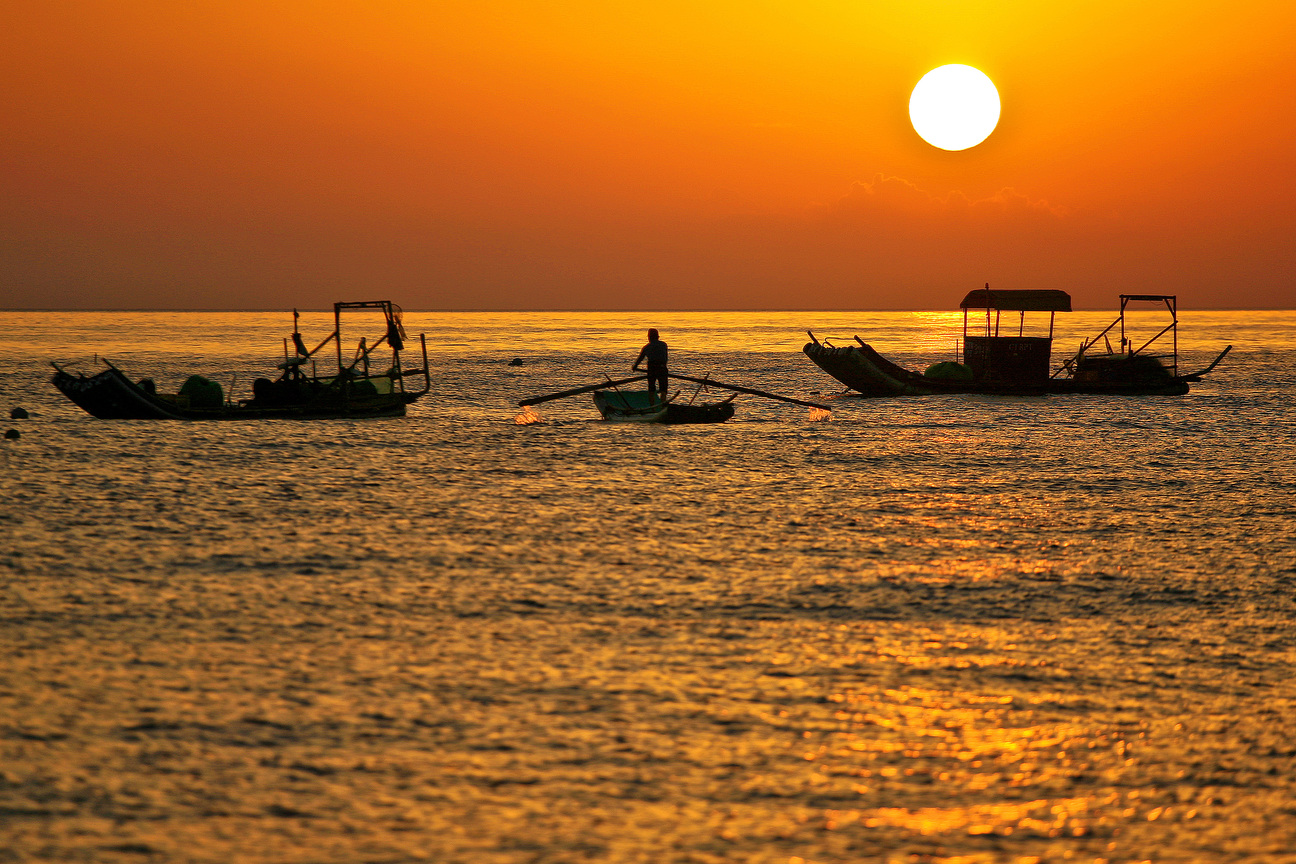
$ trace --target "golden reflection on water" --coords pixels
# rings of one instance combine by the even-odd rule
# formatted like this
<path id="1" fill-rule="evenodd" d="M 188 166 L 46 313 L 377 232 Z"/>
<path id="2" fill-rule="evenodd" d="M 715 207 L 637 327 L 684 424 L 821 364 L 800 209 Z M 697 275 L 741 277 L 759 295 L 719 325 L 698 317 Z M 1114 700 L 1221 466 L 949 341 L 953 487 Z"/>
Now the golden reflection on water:
<path id="1" fill-rule="evenodd" d="M 1082 840 L 1095 854 L 1074 860 L 1105 860 L 1131 822 L 1183 824 L 1197 817 L 1202 790 L 1182 782 L 1130 788 L 1128 778 L 1142 770 L 1157 774 L 1180 723 L 1152 749 L 1153 724 L 1132 720 L 1116 702 L 1095 713 L 1093 704 L 1067 689 L 1080 671 L 1068 661 L 1019 644 L 1020 635 L 990 628 L 964 632 L 961 638 L 923 636 L 924 627 L 876 629 L 862 642 L 860 629 L 844 624 L 803 642 L 799 650 L 773 653 L 768 662 L 806 678 L 809 669 L 846 671 L 855 679 L 907 677 L 896 668 L 904 667 L 946 679 L 999 677 L 1013 684 L 1004 692 L 916 685 L 840 687 L 827 695 L 825 714 L 776 708 L 768 717 L 770 723 L 802 726 L 800 759 L 815 766 L 824 797 L 833 797 L 832 788 L 849 789 L 858 803 L 828 806 L 818 813 L 824 831 L 890 828 L 951 841 L 951 837 L 1035 838 L 1039 841 Z M 971 855 L 932 855 L 909 860 L 986 862 L 1044 860 L 1037 856 L 988 852 Z M 914 806 L 894 806 L 895 798 L 910 798 Z M 1071 704 L 1086 711 L 1068 720 Z"/>
<path id="2" fill-rule="evenodd" d="M 518 398 L 580 384 L 634 358 L 643 316 L 551 317 L 552 331 L 528 332 L 508 316 L 410 314 L 406 327 L 435 331 L 436 394 L 401 421 L 289 425 L 100 423 L 78 414 L 48 385 L 47 348 L 151 347 L 150 363 L 171 373 L 274 356 L 290 316 L 242 313 L 199 319 L 141 315 L 119 333 L 91 316 L 22 331 L 0 348 L 27 366 L 1 367 L 35 416 L 12 447 L 0 632 L 0 812 L 17 859 L 259 861 L 435 860 L 511 864 L 635 861 L 1006 864 L 1076 861 L 1271 862 L 1296 848 L 1291 711 L 1293 688 L 1290 399 L 1270 383 L 1290 367 L 1290 348 L 1271 348 L 1265 375 L 1240 362 L 1211 387 L 1177 400 L 841 400 L 832 425 L 747 406 L 734 422 L 706 429 L 626 429 L 595 422 L 589 401 L 543 425 L 514 426 Z M 744 377 L 771 391 L 822 388 L 797 352 L 806 316 L 733 315 L 734 330 L 715 333 L 713 316 L 678 316 L 680 355 L 712 335 Z M 836 315 L 842 330 L 931 326 L 899 315 Z"/>
<path id="3" fill-rule="evenodd" d="M 848 729 L 837 736 L 846 743 L 831 750 L 806 755 L 825 764 L 825 770 L 861 778 L 854 789 L 862 795 L 871 792 L 870 783 L 896 778 L 925 777 L 929 782 L 974 792 L 1001 785 L 1025 787 L 1046 779 L 1052 765 L 1068 766 L 1067 751 L 1086 743 L 1082 726 L 1014 726 L 1007 715 L 1015 698 L 909 687 L 873 693 L 832 694 L 829 698 L 843 707 L 832 716 Z M 1084 836 L 1091 799 L 1070 797 L 999 804 L 975 804 L 963 806 L 833 811 L 828 818 L 838 826 L 858 821 L 869 827 L 891 825 L 927 834 L 963 831 L 970 835 L 995 833 L 1007 836 L 1022 829 L 1053 838 L 1066 834 Z M 882 650 L 898 661 L 928 666 L 934 661 L 928 656 L 914 657 Z M 928 641 L 923 649 L 939 649 L 942 644 Z"/>

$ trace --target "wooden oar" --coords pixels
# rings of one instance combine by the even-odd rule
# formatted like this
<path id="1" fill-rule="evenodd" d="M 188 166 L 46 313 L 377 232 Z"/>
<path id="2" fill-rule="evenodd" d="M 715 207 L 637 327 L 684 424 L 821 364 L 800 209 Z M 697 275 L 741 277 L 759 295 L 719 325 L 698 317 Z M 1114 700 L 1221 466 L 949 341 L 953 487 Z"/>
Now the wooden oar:
<path id="1" fill-rule="evenodd" d="M 627 398 L 619 390 L 616 383 L 605 373 L 604 377 L 608 385 L 620 399 L 624 410 L 628 412 L 632 410 L 631 406 Z"/>
<path id="2" fill-rule="evenodd" d="M 697 388 L 687 404 L 692 405 L 697 396 L 698 396 L 705 385 L 703 384 L 699 384 L 698 388 Z M 710 377 L 710 373 L 709 372 L 705 377 L 708 381 Z M 730 399 L 734 398 L 731 395 Z"/>
<path id="3" fill-rule="evenodd" d="M 743 393 L 818 409 L 831 412 L 833 408 L 822 404 L 781 396 L 764 391 L 735 385 L 725 384 L 709 378 L 704 379 L 676 373 L 668 373 L 669 377 Z"/>
<path id="4" fill-rule="evenodd" d="M 634 377 L 605 382 L 519 401 L 518 405 L 523 407 L 603 389 L 631 383 L 647 379 L 646 374 Z"/>

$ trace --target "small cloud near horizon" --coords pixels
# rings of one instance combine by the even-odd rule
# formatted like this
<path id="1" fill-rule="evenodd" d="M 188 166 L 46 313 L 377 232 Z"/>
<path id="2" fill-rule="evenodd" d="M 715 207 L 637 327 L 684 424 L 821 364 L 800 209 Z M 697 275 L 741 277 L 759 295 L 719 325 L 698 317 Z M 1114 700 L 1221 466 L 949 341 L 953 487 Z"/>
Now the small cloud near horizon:
<path id="1" fill-rule="evenodd" d="M 830 204 L 819 208 L 826 215 L 841 215 L 888 209 L 916 215 L 936 216 L 943 213 L 956 214 L 960 213 L 1006 215 L 1023 214 L 1040 214 L 1064 220 L 1075 212 L 1066 206 L 1052 204 L 1045 199 L 1035 199 L 1011 187 L 1005 187 L 993 195 L 976 199 L 959 190 L 953 190 L 943 197 L 925 190 L 905 178 L 878 173 L 869 181 L 855 181 L 845 194 Z"/>

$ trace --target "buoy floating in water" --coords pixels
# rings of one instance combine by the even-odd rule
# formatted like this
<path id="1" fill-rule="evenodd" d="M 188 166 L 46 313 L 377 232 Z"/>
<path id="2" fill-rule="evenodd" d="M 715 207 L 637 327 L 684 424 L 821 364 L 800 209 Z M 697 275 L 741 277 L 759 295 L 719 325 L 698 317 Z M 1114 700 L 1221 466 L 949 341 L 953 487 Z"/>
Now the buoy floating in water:
<path id="1" fill-rule="evenodd" d="M 4 438 L 8 440 L 16 440 L 21 437 L 21 433 L 17 429 L 9 428 L 4 434 Z"/>

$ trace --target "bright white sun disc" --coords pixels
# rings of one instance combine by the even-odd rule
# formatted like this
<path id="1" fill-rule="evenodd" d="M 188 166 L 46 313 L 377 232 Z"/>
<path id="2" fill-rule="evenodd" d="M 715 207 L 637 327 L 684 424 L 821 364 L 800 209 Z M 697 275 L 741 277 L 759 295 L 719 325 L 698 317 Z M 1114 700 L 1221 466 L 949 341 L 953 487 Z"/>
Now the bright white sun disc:
<path id="1" fill-rule="evenodd" d="M 932 70 L 922 77 L 912 92 L 909 105 L 911 121 L 916 132 L 926 141 L 936 147 L 951 151 L 964 150 L 983 142 L 997 126 L 1001 109 L 999 95 L 993 83 L 985 74 L 973 67 L 960 64 L 949 64 Z"/>

